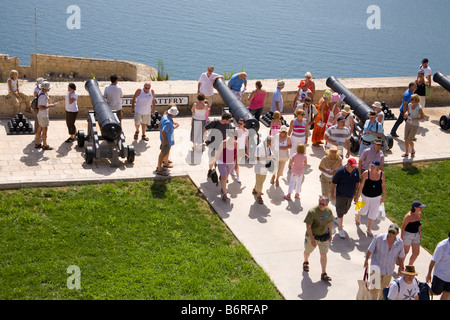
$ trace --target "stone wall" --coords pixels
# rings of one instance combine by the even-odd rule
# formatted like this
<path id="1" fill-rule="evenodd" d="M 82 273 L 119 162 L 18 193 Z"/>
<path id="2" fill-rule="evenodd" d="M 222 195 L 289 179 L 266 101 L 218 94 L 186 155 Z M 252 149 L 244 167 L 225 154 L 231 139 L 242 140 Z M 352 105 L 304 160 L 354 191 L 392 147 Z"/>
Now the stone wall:
<path id="1" fill-rule="evenodd" d="M 21 66 L 17 57 L 10 57 L 6 54 L 0 54 L 0 79 L 5 82 L 8 77 L 11 70 L 14 69 L 19 72 L 19 77 L 23 79 L 34 80 L 38 77 L 42 77 L 56 81 L 59 79 L 71 79 L 86 80 L 94 77 L 97 79 L 109 79 L 109 76 L 114 73 L 118 75 L 121 80 L 128 81 L 142 81 L 149 80 L 157 75 L 157 70 L 150 66 L 140 63 L 119 60 L 97 59 L 82 57 L 72 57 L 56 55 L 42 54 L 30 54 L 30 66 Z"/>

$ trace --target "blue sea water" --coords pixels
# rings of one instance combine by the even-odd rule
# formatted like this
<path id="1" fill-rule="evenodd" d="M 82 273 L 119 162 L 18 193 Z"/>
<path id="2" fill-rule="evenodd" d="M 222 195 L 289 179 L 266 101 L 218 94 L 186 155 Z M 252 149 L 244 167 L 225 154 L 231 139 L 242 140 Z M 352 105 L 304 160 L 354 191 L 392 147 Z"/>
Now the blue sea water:
<path id="1" fill-rule="evenodd" d="M 30 65 L 30 54 L 35 52 L 35 8 L 37 8 L 36 36 L 38 53 L 135 61 L 155 66 L 161 58 L 172 80 L 196 80 L 209 64 L 214 64 L 217 73 L 235 72 L 243 68 L 253 79 L 282 78 L 301 78 L 308 70 L 317 78 L 325 78 L 332 75 L 338 77 L 371 77 L 414 76 L 422 59 L 428 57 L 432 70 L 450 74 L 450 1 L 386 0 L 312 0 L 308 1 L 294 0 L 275 1 L 263 0 L 212 0 L 122 1 L 118 0 L 102 1 L 72 0 L 68 1 L 34 0 L 17 0 L 13 1 L 2 1 L 0 5 L 0 52 L 19 57 L 21 65 Z M 66 9 L 71 5 L 80 7 L 80 29 L 68 29 L 67 21 L 73 14 Z M 376 5 L 380 10 L 380 29 L 369 29 L 366 24 L 374 12 L 366 13 L 370 5 Z"/>

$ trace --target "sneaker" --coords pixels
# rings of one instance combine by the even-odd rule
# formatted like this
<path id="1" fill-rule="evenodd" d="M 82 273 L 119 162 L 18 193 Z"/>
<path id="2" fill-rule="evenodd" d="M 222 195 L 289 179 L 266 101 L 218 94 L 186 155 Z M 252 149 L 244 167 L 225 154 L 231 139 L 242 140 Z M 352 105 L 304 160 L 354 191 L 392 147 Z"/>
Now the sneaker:
<path id="1" fill-rule="evenodd" d="M 346 235 L 344 230 L 342 228 L 339 232 L 339 237 L 344 238 L 345 238 Z"/>
<path id="2" fill-rule="evenodd" d="M 223 194 L 222 196 L 222 200 L 226 201 L 227 200 L 229 199 L 226 194 Z"/>
<path id="3" fill-rule="evenodd" d="M 235 177 L 236 175 L 236 173 L 234 169 L 231 173 L 231 175 Z"/>
<path id="4" fill-rule="evenodd" d="M 400 137 L 395 133 L 391 133 L 391 136 L 394 137 Z"/>
<path id="5" fill-rule="evenodd" d="M 241 183 L 241 181 L 239 177 L 236 177 L 236 182 Z"/>

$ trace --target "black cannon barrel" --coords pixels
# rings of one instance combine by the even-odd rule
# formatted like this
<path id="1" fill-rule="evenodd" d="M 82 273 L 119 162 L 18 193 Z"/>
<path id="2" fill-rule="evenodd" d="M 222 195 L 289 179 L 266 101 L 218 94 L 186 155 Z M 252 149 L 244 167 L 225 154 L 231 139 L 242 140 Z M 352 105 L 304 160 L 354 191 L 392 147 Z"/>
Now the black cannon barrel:
<path id="1" fill-rule="evenodd" d="M 330 76 L 326 81 L 326 85 L 334 91 L 339 93 L 345 95 L 344 102 L 350 106 L 354 113 L 361 121 L 363 125 L 368 118 L 369 113 L 372 109 L 343 85 L 334 77 Z"/>
<path id="2" fill-rule="evenodd" d="M 450 92 L 450 79 L 446 76 L 440 72 L 438 70 L 433 76 L 433 81 L 437 82 L 439 84 L 443 87 L 448 91 Z"/>
<path id="3" fill-rule="evenodd" d="M 120 124 L 117 120 L 103 96 L 99 88 L 97 80 L 88 80 L 85 84 L 85 88 L 89 93 L 91 101 L 94 107 L 94 112 L 101 131 L 102 137 L 108 140 L 115 140 L 119 138 L 122 132 Z"/>
<path id="4" fill-rule="evenodd" d="M 229 108 L 232 115 L 237 121 L 242 117 L 245 121 L 245 127 L 248 129 L 252 128 L 258 131 L 259 129 L 259 121 L 256 119 L 254 117 L 241 101 L 236 97 L 227 85 L 223 78 L 219 78 L 215 80 L 213 87 L 219 92 L 219 93 L 225 103 Z"/>

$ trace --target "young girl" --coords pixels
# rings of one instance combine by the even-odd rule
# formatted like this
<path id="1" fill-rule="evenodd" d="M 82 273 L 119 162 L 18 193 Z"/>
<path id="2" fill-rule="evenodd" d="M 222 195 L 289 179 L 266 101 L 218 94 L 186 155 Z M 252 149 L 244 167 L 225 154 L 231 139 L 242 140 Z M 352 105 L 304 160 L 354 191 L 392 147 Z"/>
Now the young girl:
<path id="1" fill-rule="evenodd" d="M 78 111 L 78 107 L 77 103 L 78 95 L 76 92 L 76 85 L 73 83 L 69 83 L 68 87 L 68 91 L 65 98 L 66 121 L 67 126 L 68 130 L 70 136 L 65 142 L 69 143 L 75 141 L 76 128 L 75 123 L 77 117 Z"/>
<path id="2" fill-rule="evenodd" d="M 205 130 L 206 120 L 209 114 L 209 109 L 210 109 L 209 105 L 205 101 L 206 97 L 203 93 L 199 93 L 197 97 L 198 102 L 193 104 L 193 106 L 191 110 L 193 115 L 192 116 L 191 136 L 191 140 L 193 144 L 192 150 L 199 151 L 200 153 L 202 147 L 203 141 L 203 137 Z"/>
<path id="3" fill-rule="evenodd" d="M 305 154 L 306 152 L 306 146 L 302 144 L 298 144 L 296 148 L 297 152 L 292 156 L 289 162 L 289 165 L 292 166 L 289 186 L 287 195 L 284 196 L 284 199 L 291 200 L 291 193 L 295 190 L 296 191 L 295 198 L 299 198 L 304 174 L 304 168 L 307 164 L 307 158 Z"/>
<path id="4" fill-rule="evenodd" d="M 14 116 L 16 116 L 19 110 L 19 108 L 20 104 L 24 104 L 25 108 L 25 110 L 29 110 L 30 106 L 30 102 L 29 101 L 28 96 L 21 92 L 20 92 L 18 80 L 18 71 L 14 70 L 11 70 L 10 75 L 11 76 L 7 79 L 8 93 L 12 100 L 14 109 Z"/>
<path id="5" fill-rule="evenodd" d="M 281 114 L 279 111 L 275 111 L 273 114 L 272 119 L 270 125 L 270 136 L 275 136 L 277 135 L 282 124 L 281 119 Z"/>

